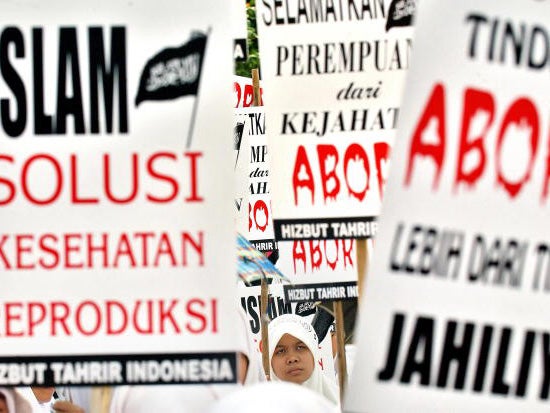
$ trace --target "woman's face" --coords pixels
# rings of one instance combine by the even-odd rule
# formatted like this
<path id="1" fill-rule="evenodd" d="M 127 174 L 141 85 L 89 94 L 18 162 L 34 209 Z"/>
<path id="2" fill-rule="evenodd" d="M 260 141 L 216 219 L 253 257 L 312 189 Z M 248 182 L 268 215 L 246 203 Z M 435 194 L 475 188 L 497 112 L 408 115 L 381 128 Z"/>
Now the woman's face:
<path id="1" fill-rule="evenodd" d="M 271 361 L 271 365 L 275 374 L 280 380 L 301 384 L 310 377 L 314 369 L 314 358 L 312 353 L 306 345 L 300 340 L 293 336 L 288 334 L 284 334 L 276 345 Z"/>

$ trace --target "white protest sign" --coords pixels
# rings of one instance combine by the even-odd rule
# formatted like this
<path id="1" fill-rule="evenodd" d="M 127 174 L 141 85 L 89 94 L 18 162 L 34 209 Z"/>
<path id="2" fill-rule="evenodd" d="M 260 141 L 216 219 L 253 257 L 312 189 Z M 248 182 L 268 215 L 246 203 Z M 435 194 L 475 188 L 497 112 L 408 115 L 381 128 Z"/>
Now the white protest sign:
<path id="1" fill-rule="evenodd" d="M 550 251 L 548 238 L 550 171 L 550 129 L 548 109 L 550 105 L 550 9 L 547 1 L 455 1 L 425 0 L 420 3 L 416 24 L 415 45 L 399 126 L 400 139 L 395 146 L 373 262 L 362 299 L 356 366 L 344 407 L 347 412 L 387 413 L 409 411 L 435 412 L 452 411 L 546 412 L 550 395 L 550 335 L 547 316 L 550 270 Z"/>
<path id="2" fill-rule="evenodd" d="M 246 234 L 248 230 L 249 222 L 248 206 L 249 192 L 249 181 L 250 149 L 248 129 L 247 125 L 249 121 L 246 114 L 241 113 L 242 109 L 236 108 L 234 111 L 233 136 L 234 169 L 235 183 L 234 203 L 235 213 L 235 227 L 237 231 L 242 234 Z"/>
<path id="3" fill-rule="evenodd" d="M 279 256 L 276 267 L 282 272 L 295 284 L 284 289 L 293 289 L 312 288 L 303 284 L 318 283 L 327 284 L 326 288 L 332 288 L 331 283 L 347 283 L 355 285 L 357 279 L 356 256 L 356 241 L 351 239 L 327 239 L 323 240 L 297 240 L 285 242 L 278 242 Z M 306 300 L 316 301 L 331 298 L 354 298 L 358 296 L 354 289 L 353 294 L 347 294 L 336 297 L 329 297 L 317 294 L 309 296 Z"/>
<path id="4" fill-rule="evenodd" d="M 411 15 L 414 9 L 414 1 L 358 1 L 315 2 L 264 0 L 257 3 L 257 18 L 263 85 L 265 89 L 268 139 L 274 169 L 272 183 L 275 236 L 278 241 L 298 239 L 372 238 L 376 229 L 374 221 L 379 213 L 390 151 L 394 138 L 403 82 L 408 68 L 412 41 Z"/>
<path id="5" fill-rule="evenodd" d="M 274 238 L 271 204 L 270 168 L 268 161 L 268 148 L 265 135 L 265 109 L 261 106 L 254 107 L 240 108 L 235 109 L 235 115 L 243 125 L 243 135 L 246 139 L 241 146 L 241 150 L 244 154 L 243 164 L 247 171 L 246 189 L 238 192 L 246 192 L 245 202 L 240 202 L 240 208 L 244 209 L 246 217 L 245 228 L 239 228 L 240 232 L 247 238 L 256 249 L 264 253 L 276 249 Z"/>
<path id="6" fill-rule="evenodd" d="M 247 287 L 241 285 L 238 289 L 240 296 L 241 305 L 247 317 L 247 325 L 252 346 L 256 349 L 258 358 L 261 358 L 262 347 L 262 343 L 260 319 L 260 310 L 261 288 L 258 286 Z M 310 324 L 313 320 L 315 311 L 315 306 L 311 303 L 292 303 L 285 299 L 283 289 L 281 284 L 270 284 L 269 291 L 267 311 L 267 315 L 271 321 L 282 314 L 297 314 L 304 317 Z M 332 351 L 332 344 L 331 335 L 329 332 L 319 344 L 319 365 L 324 374 L 332 380 L 335 380 L 335 372 Z"/>
<path id="7" fill-rule="evenodd" d="M 199 4 L 171 1 L 159 5 L 153 2 L 77 2 L 58 0 L 49 2 L 33 1 L 3 3 L 0 34 L 1 73 L 0 208 L 2 227 L 0 235 L 0 335 L 2 342 L 1 370 L 12 364 L 10 376 L 0 378 L 1 385 L 44 384 L 53 380 L 59 385 L 84 384 L 235 382 L 235 343 L 231 328 L 235 290 L 235 238 L 232 216 L 232 164 L 230 160 L 231 96 L 231 37 L 226 19 L 228 3 L 208 0 Z"/>

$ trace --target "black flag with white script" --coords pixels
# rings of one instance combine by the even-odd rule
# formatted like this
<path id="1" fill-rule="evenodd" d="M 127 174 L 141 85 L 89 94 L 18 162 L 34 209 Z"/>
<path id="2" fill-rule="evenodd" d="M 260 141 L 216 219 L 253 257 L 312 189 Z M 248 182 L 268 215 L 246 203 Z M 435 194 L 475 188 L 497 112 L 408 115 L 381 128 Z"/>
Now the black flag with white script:
<path id="1" fill-rule="evenodd" d="M 386 31 L 388 31 L 393 27 L 404 27 L 413 25 L 413 20 L 416 8 L 416 0 L 392 0 L 389 8 L 387 20 L 386 25 Z"/>
<path id="2" fill-rule="evenodd" d="M 147 61 L 140 78 L 139 87 L 135 102 L 136 107 L 145 100 L 167 100 L 189 95 L 197 95 L 201 73 L 202 63 L 206 46 L 207 36 L 199 32 L 194 32 L 189 41 L 179 47 L 164 49 Z"/>

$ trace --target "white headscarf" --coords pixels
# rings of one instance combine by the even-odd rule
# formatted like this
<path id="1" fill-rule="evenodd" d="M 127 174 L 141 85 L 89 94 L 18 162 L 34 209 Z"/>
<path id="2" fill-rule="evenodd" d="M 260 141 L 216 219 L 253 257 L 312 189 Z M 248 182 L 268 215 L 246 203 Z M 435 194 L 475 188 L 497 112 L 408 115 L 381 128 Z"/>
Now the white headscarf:
<path id="1" fill-rule="evenodd" d="M 275 349 L 279 341 L 284 334 L 288 334 L 295 337 L 300 340 L 306 345 L 313 355 L 314 359 L 314 369 L 311 375 L 302 385 L 323 395 L 334 404 L 339 404 L 338 389 L 335 383 L 325 376 L 319 365 L 319 353 L 317 336 L 311 324 L 302 317 L 294 314 L 284 314 L 271 321 L 269 325 L 269 358 L 271 361 Z M 270 362 L 271 379 L 276 381 L 280 380 L 275 374 Z"/>
<path id="2" fill-rule="evenodd" d="M 113 396 L 110 408 L 110 413 L 151 413 L 155 412 L 170 413 L 192 413 L 203 412 L 224 395 L 232 390 L 235 390 L 236 385 L 148 385 L 146 386 L 124 386 L 116 387 Z"/>
<path id="3" fill-rule="evenodd" d="M 259 413 L 333 413 L 340 412 L 337 406 L 331 403 L 324 397 L 302 386 L 293 383 L 280 381 L 278 382 L 265 382 L 250 386 L 244 387 L 233 393 L 223 398 L 212 406 L 208 413 Z"/>

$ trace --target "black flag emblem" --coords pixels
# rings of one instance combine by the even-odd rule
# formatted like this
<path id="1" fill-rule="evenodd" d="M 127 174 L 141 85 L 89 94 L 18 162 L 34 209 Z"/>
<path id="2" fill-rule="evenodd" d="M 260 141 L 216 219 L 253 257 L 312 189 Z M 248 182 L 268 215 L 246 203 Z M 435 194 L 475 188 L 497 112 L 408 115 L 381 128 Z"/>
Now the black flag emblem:
<path id="1" fill-rule="evenodd" d="M 146 100 L 167 100 L 189 95 L 197 95 L 200 80 L 202 64 L 207 40 L 207 36 L 199 32 L 194 32 L 189 41 L 179 47 L 164 49 L 148 60 L 141 74 L 138 91 L 135 101 L 136 106 Z"/>
<path id="2" fill-rule="evenodd" d="M 388 31 L 393 27 L 399 27 L 412 26 L 415 12 L 416 8 L 416 4 L 415 0 L 392 0 L 389 8 L 387 21 L 386 24 L 386 31 Z"/>

